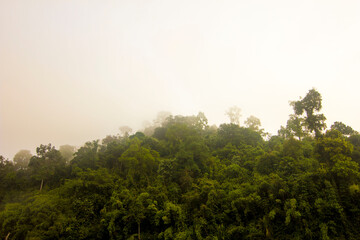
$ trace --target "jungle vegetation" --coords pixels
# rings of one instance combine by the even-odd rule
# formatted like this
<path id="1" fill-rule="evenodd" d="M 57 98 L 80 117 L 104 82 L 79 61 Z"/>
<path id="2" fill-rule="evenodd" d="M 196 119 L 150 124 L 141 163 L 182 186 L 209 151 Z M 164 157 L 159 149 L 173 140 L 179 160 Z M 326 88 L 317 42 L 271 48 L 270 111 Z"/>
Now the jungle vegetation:
<path id="1" fill-rule="evenodd" d="M 294 111 L 285 125 L 281 127 L 277 135 L 271 136 L 265 133 L 258 118 L 251 116 L 241 125 L 239 119 L 241 115 L 239 109 L 233 107 L 226 113 L 232 122 L 210 127 L 204 114 L 200 113 L 196 116 L 167 116 L 140 132 L 109 136 L 101 140 L 90 141 L 77 149 L 66 144 L 57 149 L 50 144 L 38 146 L 33 157 L 29 151 L 20 151 L 12 161 L 0 156 L 0 239 L 210 239 L 360 239 L 360 134 L 340 121 L 327 128 L 325 123 L 326 117 L 321 113 L 322 99 L 318 91 L 312 88 L 303 99 L 289 103 Z"/>

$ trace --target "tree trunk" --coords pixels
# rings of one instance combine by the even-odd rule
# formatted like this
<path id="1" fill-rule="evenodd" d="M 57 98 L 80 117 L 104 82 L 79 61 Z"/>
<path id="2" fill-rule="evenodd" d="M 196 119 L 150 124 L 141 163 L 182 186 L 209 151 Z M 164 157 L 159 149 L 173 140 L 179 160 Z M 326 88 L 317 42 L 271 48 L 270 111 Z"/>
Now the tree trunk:
<path id="1" fill-rule="evenodd" d="M 138 223 L 138 239 L 140 240 L 141 239 L 140 236 L 140 223 Z"/>
<path id="2" fill-rule="evenodd" d="M 10 231 L 5 238 L 5 240 L 9 240 L 8 239 L 10 235 Z"/>
<path id="3" fill-rule="evenodd" d="M 42 190 L 43 186 L 43 179 L 42 179 L 40 187 L 40 192 Z"/>

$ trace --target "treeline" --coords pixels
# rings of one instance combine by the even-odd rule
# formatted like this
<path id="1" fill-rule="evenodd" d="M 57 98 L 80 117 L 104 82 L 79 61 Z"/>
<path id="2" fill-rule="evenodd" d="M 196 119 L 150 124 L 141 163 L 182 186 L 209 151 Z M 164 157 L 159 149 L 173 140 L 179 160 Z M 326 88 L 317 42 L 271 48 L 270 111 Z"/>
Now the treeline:
<path id="1" fill-rule="evenodd" d="M 149 130 L 130 135 L 126 133 L 121 136 L 109 136 L 101 141 L 88 142 L 72 155 L 70 145 L 59 151 L 49 144 L 38 147 L 34 157 L 23 152 L 11 161 L 0 157 L 0 239 L 211 239 L 360 239 L 360 170 L 360 135 L 350 127 L 340 122 L 335 123 L 326 131 L 325 117 L 321 112 L 321 95 L 313 88 L 302 100 L 291 102 L 294 112 L 276 136 L 268 136 L 260 127 L 260 121 L 254 117 L 249 118 L 245 128 L 239 125 L 239 110 L 233 107 L 228 113 L 232 123 L 213 127 L 208 126 L 206 117 L 201 113 L 196 116 L 169 116 L 165 121 Z"/>

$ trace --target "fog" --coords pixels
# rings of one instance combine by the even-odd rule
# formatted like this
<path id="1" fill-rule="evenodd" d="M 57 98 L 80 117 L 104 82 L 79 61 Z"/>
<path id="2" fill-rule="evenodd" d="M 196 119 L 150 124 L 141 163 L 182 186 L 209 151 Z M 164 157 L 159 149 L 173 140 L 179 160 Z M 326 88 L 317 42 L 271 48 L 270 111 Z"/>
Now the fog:
<path id="1" fill-rule="evenodd" d="M 64 144 L 79 146 L 90 140 L 103 138 L 109 134 L 118 134 L 120 126 L 126 125 L 135 130 L 142 129 L 144 121 L 152 121 L 159 111 L 168 111 L 175 115 L 193 115 L 203 111 L 212 125 L 228 122 L 225 111 L 234 104 L 242 109 L 242 124 L 250 114 L 259 118 L 265 131 L 276 134 L 281 125 L 285 125 L 289 114 L 293 112 L 288 102 L 305 95 L 313 86 L 323 95 L 323 112 L 327 118 L 328 128 L 335 121 L 341 121 L 360 131 L 359 87 L 360 67 L 360 1 L 354 1 L 207 1 L 90 1 L 12 0 L 0 2 L 0 154 L 11 159 L 19 149 L 29 149 L 34 153 L 37 145 L 51 143 L 58 147 Z"/>

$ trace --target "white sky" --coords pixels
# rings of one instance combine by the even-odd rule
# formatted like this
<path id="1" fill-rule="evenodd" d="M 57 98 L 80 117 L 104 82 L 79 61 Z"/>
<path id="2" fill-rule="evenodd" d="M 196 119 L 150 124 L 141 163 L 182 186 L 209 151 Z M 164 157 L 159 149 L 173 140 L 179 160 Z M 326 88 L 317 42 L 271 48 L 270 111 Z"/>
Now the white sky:
<path id="1" fill-rule="evenodd" d="M 106 1 L 0 0 L 0 155 L 10 158 L 20 149 L 29 149 L 34 153 L 37 145 L 50 143 L 57 146 L 64 144 L 81 145 L 86 141 L 118 133 L 119 126 L 128 125 L 134 129 L 141 129 L 143 121 L 154 119 L 158 111 L 168 110 L 174 114 L 191 115 L 203 110 L 212 125 L 229 121 L 223 113 L 230 107 L 237 104 L 242 110 L 242 123 L 250 114 L 259 117 L 266 131 L 276 134 L 281 125 L 285 125 L 292 110 L 287 102 L 305 96 L 308 90 L 314 87 L 323 95 L 323 110 L 329 127 L 335 121 L 341 121 L 360 131 L 359 87 L 360 82 L 360 1 L 291 1 L 287 0 L 223 1 L 154 1 L 150 0 Z"/>

